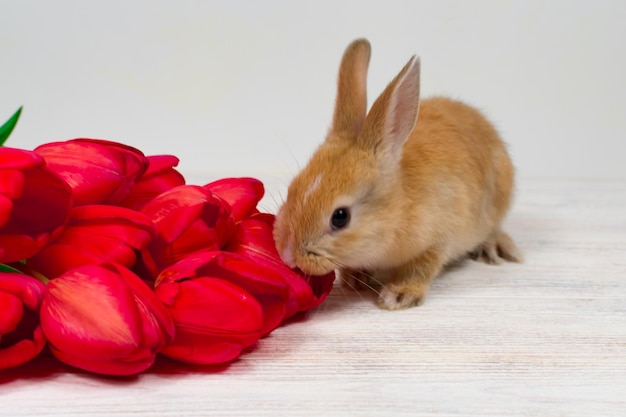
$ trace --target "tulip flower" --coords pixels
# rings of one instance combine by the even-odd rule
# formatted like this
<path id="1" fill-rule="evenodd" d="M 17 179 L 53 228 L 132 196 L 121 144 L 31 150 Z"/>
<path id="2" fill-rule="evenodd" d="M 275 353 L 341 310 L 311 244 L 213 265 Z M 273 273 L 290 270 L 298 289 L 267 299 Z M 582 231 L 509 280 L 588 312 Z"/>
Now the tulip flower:
<path id="1" fill-rule="evenodd" d="M 257 212 L 256 207 L 258 203 L 264 195 L 264 187 L 262 182 L 253 178 L 241 177 L 243 178 L 226 178 L 215 181 L 205 185 L 204 187 L 227 202 L 231 207 L 234 220 L 237 222 Z"/>
<path id="2" fill-rule="evenodd" d="M 157 272 L 168 266 L 173 264 L 194 252 L 201 250 L 218 250 L 223 246 L 231 235 L 234 224 L 230 207 L 226 202 L 200 186 L 190 185 L 184 185 L 172 189 L 158 196 L 148 203 L 141 211 L 154 221 L 156 232 L 156 236 L 142 253 L 146 265 L 154 265 Z"/>
<path id="3" fill-rule="evenodd" d="M 151 220 L 144 214 L 127 208 L 107 205 L 87 205 L 71 208 L 68 224 L 59 238 L 45 247 L 38 253 L 26 261 L 27 267 L 49 278 L 56 277 L 71 269 L 81 265 L 107 263 L 117 263 L 130 268 L 136 263 L 137 258 L 136 254 L 147 246 L 154 234 L 154 226 Z"/>
<path id="4" fill-rule="evenodd" d="M 147 157 L 149 164 L 147 171 L 142 175 L 131 190 L 129 195 L 119 204 L 122 206 L 131 208 L 135 210 L 139 210 L 155 197 L 166 191 L 178 186 L 185 184 L 185 178 L 174 168 L 180 160 L 176 157 L 171 155 L 156 155 Z"/>
<path id="5" fill-rule="evenodd" d="M 31 256 L 60 234 L 67 220 L 72 201 L 71 189 L 62 179 L 47 168 L 42 157 L 33 152 L 19 149 L 0 147 L 0 262 L 15 262 Z"/>
<path id="6" fill-rule="evenodd" d="M 289 268 L 281 259 L 276 249 L 273 234 L 273 225 L 275 218 L 272 214 L 260 213 L 243 220 L 236 225 L 234 233 L 225 249 L 225 250 L 245 256 L 258 264 L 275 271 L 281 275 L 289 287 L 290 291 L 290 298 L 287 306 L 287 318 L 299 311 L 305 311 L 316 307 L 323 302 L 332 289 L 335 276 L 333 272 L 323 276 L 311 276 L 303 274 L 300 270 Z"/>
<path id="7" fill-rule="evenodd" d="M 257 264 L 245 257 L 232 253 L 220 251 L 206 251 L 193 254 L 162 271 L 156 282 L 156 287 L 166 281 L 177 281 L 202 277 L 214 277 L 221 278 L 239 286 L 253 295 L 262 306 L 264 317 L 264 324 L 262 330 L 263 335 L 276 328 L 285 317 L 285 301 L 288 295 L 288 287 L 280 275 L 273 270 Z"/>
<path id="8" fill-rule="evenodd" d="M 45 289 L 44 285 L 36 279 L 22 274 L 9 272 L 0 272 L 0 370 L 20 365 L 29 361 L 38 355 L 47 343 L 39 323 L 38 314 Z"/>
<path id="9" fill-rule="evenodd" d="M 215 364 L 228 362 L 238 357 L 243 350 L 255 344 L 260 338 L 263 319 L 262 309 L 257 300 L 245 290 L 229 282 L 219 278 L 212 278 L 199 281 L 165 282 L 156 288 L 156 295 L 168 306 L 176 324 L 176 334 L 175 341 L 164 348 L 161 353 L 169 357 L 189 363 L 200 364 Z"/>
<path id="10" fill-rule="evenodd" d="M 191 255 L 161 272 L 156 282 L 155 293 L 171 312 L 176 324 L 176 339 L 162 351 L 166 355 L 186 362 L 208 364 L 229 361 L 238 356 L 243 349 L 254 344 L 258 339 L 278 326 L 285 317 L 288 289 L 282 278 L 274 271 L 257 264 L 246 258 L 232 253 L 216 251 L 212 252 L 201 252 Z"/>
<path id="11" fill-rule="evenodd" d="M 174 325 L 170 313 L 158 300 L 152 290 L 138 277 L 123 266 L 112 264 L 82 266 L 71 270 L 49 282 L 41 306 L 41 325 L 53 355 L 66 364 L 97 373 L 112 375 L 129 375 L 139 373 L 152 365 L 158 352 L 174 338 Z"/>
<path id="12" fill-rule="evenodd" d="M 56 173 L 68 183 L 74 192 L 74 205 L 99 204 L 117 204 L 127 197 L 134 185 L 136 180 L 142 176 L 148 167 L 148 161 L 142 152 L 132 147 L 118 143 L 109 141 L 92 139 L 75 139 L 70 141 L 48 143 L 37 147 L 34 151 L 45 159 L 49 169 Z"/>

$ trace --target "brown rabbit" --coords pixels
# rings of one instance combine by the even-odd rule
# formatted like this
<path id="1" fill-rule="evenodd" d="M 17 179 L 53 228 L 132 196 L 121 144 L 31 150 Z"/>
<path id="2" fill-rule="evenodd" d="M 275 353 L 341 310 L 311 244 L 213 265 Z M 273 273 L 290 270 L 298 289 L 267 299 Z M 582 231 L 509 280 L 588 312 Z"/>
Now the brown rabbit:
<path id="1" fill-rule="evenodd" d="M 444 98 L 419 99 L 420 61 L 414 55 L 374 103 L 367 115 L 366 76 L 370 55 L 370 46 L 368 40 L 360 39 L 350 44 L 344 54 L 339 71 L 337 95 L 332 125 L 325 141 L 289 186 L 287 199 L 278 212 L 274 232 L 278 251 L 285 262 L 311 274 L 323 274 L 335 269 L 345 281 L 370 279 L 384 284 L 379 294 L 379 306 L 390 310 L 407 308 L 422 303 L 431 282 L 446 264 L 471 254 L 489 263 L 498 263 L 502 259 L 521 262 L 521 256 L 512 239 L 499 228 L 510 204 L 513 185 L 514 169 L 503 143 L 492 125 L 475 109 L 460 102 Z"/>

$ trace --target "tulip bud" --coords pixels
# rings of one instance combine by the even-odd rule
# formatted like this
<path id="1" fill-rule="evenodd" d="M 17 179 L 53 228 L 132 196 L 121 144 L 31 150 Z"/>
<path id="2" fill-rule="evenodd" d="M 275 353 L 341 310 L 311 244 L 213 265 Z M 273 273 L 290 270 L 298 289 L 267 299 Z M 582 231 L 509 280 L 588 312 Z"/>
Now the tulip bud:
<path id="1" fill-rule="evenodd" d="M 224 178 L 204 185 L 205 188 L 221 198 L 228 203 L 231 207 L 234 220 L 237 222 L 257 212 L 256 207 L 264 194 L 264 187 L 262 182 L 254 178 Z"/>
<path id="2" fill-rule="evenodd" d="M 158 196 L 147 204 L 142 210 L 154 222 L 156 230 L 156 236 L 142 254 L 146 264 L 155 264 L 157 272 L 168 266 L 173 264 L 190 254 L 202 250 L 218 250 L 223 246 L 231 235 L 234 224 L 229 205 L 221 199 L 202 187 L 191 185 L 184 185 L 172 189 Z"/>
<path id="3" fill-rule="evenodd" d="M 56 277 L 71 269 L 81 265 L 107 263 L 116 263 L 130 268 L 135 264 L 138 252 L 145 248 L 154 235 L 154 226 L 151 220 L 144 214 L 127 208 L 107 205 L 85 205 L 72 208 L 68 224 L 59 238 L 45 247 L 38 253 L 26 262 L 28 267 L 50 278 Z"/>
<path id="4" fill-rule="evenodd" d="M 163 350 L 164 354 L 187 362 L 208 364 L 229 361 L 238 356 L 241 351 L 278 326 L 285 317 L 288 289 L 281 277 L 272 270 L 256 264 L 248 259 L 232 253 L 219 252 L 200 252 L 189 256 L 164 270 L 157 279 L 155 293 L 170 310 L 177 326 L 176 337 L 173 343 Z"/>
<path id="5" fill-rule="evenodd" d="M 50 281 L 41 306 L 41 324 L 54 356 L 65 363 L 92 372 L 111 375 L 129 375 L 139 373 L 152 365 L 158 352 L 174 338 L 174 325 L 168 310 L 160 303 L 152 291 L 140 278 L 124 267 L 113 264 L 87 265 L 73 269 Z"/>
<path id="6" fill-rule="evenodd" d="M 191 279 L 198 279 L 202 277 L 212 277 L 224 279 L 242 288 L 254 296 L 261 305 L 263 312 L 263 325 L 261 331 L 263 336 L 278 326 L 285 317 L 285 305 L 288 295 L 288 287 L 280 275 L 274 270 L 258 264 L 247 258 L 234 253 L 219 251 L 206 251 L 192 254 L 175 264 L 162 271 L 156 281 L 156 287 L 166 281 L 177 281 Z"/>
<path id="7" fill-rule="evenodd" d="M 119 204 L 122 206 L 131 208 L 135 210 L 140 210 L 150 201 L 157 196 L 175 187 L 185 184 L 185 178 L 174 168 L 180 160 L 176 157 L 171 155 L 156 155 L 147 157 L 149 164 L 147 171 L 138 179 L 127 197 Z"/>
<path id="8" fill-rule="evenodd" d="M 0 147 L 0 262 L 14 262 L 30 257 L 60 234 L 67 220 L 72 200 L 71 189 L 61 178 L 46 168 L 44 160 L 34 152 L 19 149 Z"/>
<path id="9" fill-rule="evenodd" d="M 29 361 L 38 355 L 47 343 L 40 326 L 38 314 L 45 289 L 44 285 L 34 278 L 18 273 L 0 272 L 0 370 L 20 365 Z"/>
<path id="10" fill-rule="evenodd" d="M 90 139 L 75 139 L 70 141 L 48 143 L 37 147 L 34 151 L 45 159 L 49 169 L 56 173 L 68 183 L 73 191 L 75 205 L 96 204 L 117 204 L 128 196 L 137 179 L 142 176 L 148 166 L 148 161 L 141 151 L 129 146 L 110 141 Z"/>

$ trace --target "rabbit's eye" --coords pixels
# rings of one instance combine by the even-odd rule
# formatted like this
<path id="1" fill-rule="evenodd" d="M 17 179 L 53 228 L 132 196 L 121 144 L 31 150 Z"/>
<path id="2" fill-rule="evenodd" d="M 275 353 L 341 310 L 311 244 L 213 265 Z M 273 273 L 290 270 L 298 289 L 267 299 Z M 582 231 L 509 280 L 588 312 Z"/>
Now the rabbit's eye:
<path id="1" fill-rule="evenodd" d="M 331 220 L 331 226 L 333 230 L 341 229 L 347 226 L 350 220 L 350 213 L 348 208 L 342 207 L 335 210 L 332 215 Z"/>

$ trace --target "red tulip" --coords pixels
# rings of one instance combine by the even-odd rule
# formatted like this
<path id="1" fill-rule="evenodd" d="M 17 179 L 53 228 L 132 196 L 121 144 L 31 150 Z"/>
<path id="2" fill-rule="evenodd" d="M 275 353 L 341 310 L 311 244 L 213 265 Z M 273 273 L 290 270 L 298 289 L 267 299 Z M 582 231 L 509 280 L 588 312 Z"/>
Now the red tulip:
<path id="1" fill-rule="evenodd" d="M 54 356 L 65 363 L 91 372 L 113 375 L 129 375 L 139 373 L 152 365 L 158 352 L 174 338 L 174 324 L 168 311 L 158 300 L 152 291 L 140 278 L 124 267 L 112 264 L 82 266 L 71 270 L 48 283 L 41 307 L 41 326 Z"/>
<path id="2" fill-rule="evenodd" d="M 136 263 L 136 253 L 146 247 L 154 235 L 154 226 L 151 220 L 144 214 L 127 208 L 107 205 L 86 205 L 72 208 L 68 224 L 59 238 L 45 247 L 38 253 L 27 261 L 27 266 L 49 278 L 58 276 L 75 267 L 88 264 L 117 263 L 130 268 Z"/>
<path id="3" fill-rule="evenodd" d="M 149 164 L 147 171 L 139 179 L 131 190 L 129 194 L 119 205 L 137 210 L 141 210 L 147 203 L 160 194 L 173 188 L 185 184 L 185 178 L 174 168 L 180 160 L 176 157 L 171 155 L 156 155 L 147 157 Z"/>
<path id="4" fill-rule="evenodd" d="M 271 270 L 235 254 L 224 252 L 201 252 L 190 256 L 163 271 L 158 277 L 155 292 L 161 300 L 171 311 L 177 326 L 175 341 L 163 350 L 164 354 L 187 362 L 207 364 L 224 362 L 234 359 L 247 347 L 252 345 L 263 335 L 268 333 L 279 325 L 285 317 L 288 289 L 281 277 Z"/>
<path id="5" fill-rule="evenodd" d="M 60 234 L 67 220 L 72 200 L 71 189 L 62 179 L 45 167 L 45 161 L 34 152 L 12 148 L 0 147 L 0 262 L 15 262 L 31 256 Z"/>
<path id="6" fill-rule="evenodd" d="M 281 323 L 285 316 L 285 304 L 288 294 L 288 288 L 281 276 L 273 270 L 257 264 L 245 257 L 232 253 L 220 251 L 208 251 L 206 252 L 198 252 L 187 257 L 162 271 L 156 282 L 156 286 L 166 281 L 177 281 L 191 278 L 206 277 L 222 278 L 242 288 L 254 296 L 261 305 L 263 312 L 263 318 L 264 324 L 261 330 L 263 335 L 267 334 Z"/>
<path id="7" fill-rule="evenodd" d="M 75 139 L 70 141 L 48 143 L 37 147 L 34 151 L 45 159 L 48 167 L 60 176 L 69 184 L 73 191 L 75 205 L 98 204 L 117 204 L 127 197 L 138 178 L 142 177 L 148 166 L 148 161 L 141 151 L 129 146 L 110 141 L 90 139 Z"/>
<path id="8" fill-rule="evenodd" d="M 204 187 L 224 200 L 231 206 L 234 220 L 237 222 L 257 212 L 256 207 L 258 203 L 264 195 L 264 187 L 262 182 L 256 179 L 243 177 L 244 178 L 226 178 L 215 181 L 205 185 Z"/>
<path id="9" fill-rule="evenodd" d="M 154 222 L 156 230 L 156 236 L 142 254 L 147 265 L 154 265 L 157 272 L 168 266 L 173 264 L 190 254 L 200 250 L 219 250 L 231 235 L 234 224 L 230 207 L 226 202 L 200 186 L 184 185 L 172 189 L 158 196 L 147 204 L 142 210 Z"/>
<path id="10" fill-rule="evenodd" d="M 45 287 L 42 283 L 31 277 L 17 273 L 0 272 L 0 370 L 20 365 L 29 361 L 38 355 L 47 343 L 40 326 L 38 315 Z"/>
<path id="11" fill-rule="evenodd" d="M 174 342 L 163 349 L 162 354 L 185 362 L 199 364 L 214 364 L 228 362 L 238 357 L 244 349 L 254 345 L 261 336 L 262 310 L 256 299 L 243 289 L 227 281 L 218 278 L 204 279 L 201 283 L 194 281 L 187 281 L 183 283 L 165 282 L 156 289 L 156 293 L 169 308 L 176 324 L 176 337 Z"/>
<path id="12" fill-rule="evenodd" d="M 279 273 L 290 288 L 290 298 L 288 303 L 287 318 L 299 311 L 305 311 L 320 305 L 332 289 L 335 276 L 333 272 L 323 276 L 309 276 L 296 269 L 289 268 L 281 259 L 276 249 L 273 234 L 273 225 L 275 217 L 270 214 L 257 214 L 236 224 L 235 231 L 225 250 L 243 255 L 255 262 Z"/>

